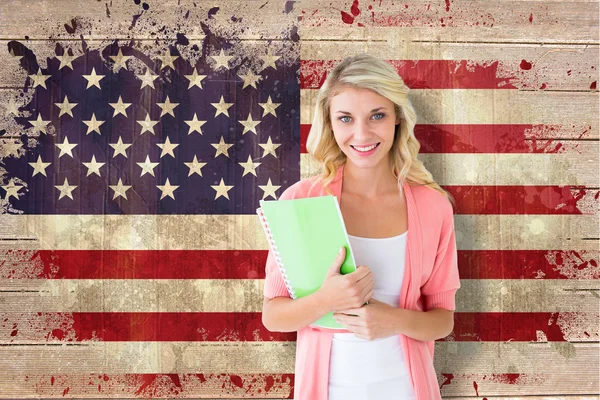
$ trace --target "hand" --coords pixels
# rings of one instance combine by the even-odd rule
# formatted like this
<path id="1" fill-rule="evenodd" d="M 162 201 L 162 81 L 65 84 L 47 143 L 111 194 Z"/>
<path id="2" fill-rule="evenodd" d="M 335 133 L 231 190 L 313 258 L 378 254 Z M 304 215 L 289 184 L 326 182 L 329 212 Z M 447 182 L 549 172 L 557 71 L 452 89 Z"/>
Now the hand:
<path id="1" fill-rule="evenodd" d="M 356 308 L 361 306 L 370 299 L 373 294 L 373 288 L 374 284 L 372 271 L 366 266 L 359 266 L 356 270 L 351 273 L 344 275 L 340 274 L 340 268 L 345 258 L 346 249 L 342 246 L 342 250 L 337 256 L 328 271 L 324 282 L 318 290 L 323 298 L 327 312 L 345 310 L 351 308 Z"/>
<path id="2" fill-rule="evenodd" d="M 333 315 L 340 324 L 358 337 L 369 341 L 398 334 L 397 329 L 398 308 L 393 307 L 386 303 L 371 298 L 368 305 L 364 305 L 358 308 L 349 309 L 342 312 L 335 312 Z"/>

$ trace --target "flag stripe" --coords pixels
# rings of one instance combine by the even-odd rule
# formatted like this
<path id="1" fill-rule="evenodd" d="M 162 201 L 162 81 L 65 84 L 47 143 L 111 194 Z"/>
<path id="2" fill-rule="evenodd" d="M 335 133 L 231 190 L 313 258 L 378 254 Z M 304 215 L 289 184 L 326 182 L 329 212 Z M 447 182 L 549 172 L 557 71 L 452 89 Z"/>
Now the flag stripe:
<path id="1" fill-rule="evenodd" d="M 60 372 L 77 374 L 84 370 L 100 373 L 185 373 L 201 371 L 205 373 L 293 373 L 296 347 L 295 342 L 263 342 L 259 344 L 248 342 L 89 342 L 38 346 L 32 345 L 0 346 L 0 368 L 8 372 L 18 362 L 19 372 L 24 375 Z M 438 342 L 436 346 L 435 368 L 442 373 L 496 373 L 509 370 L 515 373 L 539 373 L 564 375 L 565 371 L 578 371 L 590 379 L 598 374 L 590 365 L 598 365 L 600 350 L 598 343 L 544 342 L 537 343 L 521 342 Z"/>
<path id="2" fill-rule="evenodd" d="M 48 312 L 261 312 L 263 301 L 263 279 L 223 280 L 218 279 L 204 280 L 136 280 L 120 279 L 104 280 L 66 279 L 44 280 L 18 280 L 11 279 L 0 281 L 3 300 L 0 304 L 0 312 L 11 312 L 16 309 L 37 310 Z M 560 279 L 556 280 L 518 279 L 461 279 L 461 288 L 456 294 L 456 309 L 465 312 L 597 312 L 600 302 L 599 289 L 596 280 Z M 536 301 L 531 300 L 534 294 Z"/>
<path id="3" fill-rule="evenodd" d="M 11 251 L 24 250 L 237 250 L 267 250 L 268 246 L 263 229 L 255 215 L 218 215 L 214 216 L 192 215 L 181 216 L 175 215 L 0 215 L 0 224 L 4 229 L 4 248 Z M 463 250 L 597 250 L 599 236 L 597 218 L 592 215 L 468 215 L 454 216 L 456 232 L 457 248 Z M 79 235 L 85 231 L 88 235 Z M 110 236 L 102 233 L 111 232 Z"/>
<path id="4" fill-rule="evenodd" d="M 146 250 L 25 250 L 23 251 L 5 251 L 1 253 L 0 278 L 16 280 L 23 279 L 264 279 L 268 250 L 166 250 L 160 251 Z M 600 259 L 600 251 L 550 250 L 458 250 L 458 266 L 460 279 L 600 279 L 600 270 L 598 266 Z"/>
<path id="5" fill-rule="evenodd" d="M 589 63 L 573 64 L 574 60 L 564 67 L 569 69 L 570 73 L 559 76 L 553 76 L 543 72 L 543 68 L 531 60 L 531 53 L 518 60 L 488 60 L 482 61 L 449 59 L 387 60 L 402 78 L 405 84 L 412 89 L 539 89 L 543 90 L 560 88 L 564 90 L 564 86 L 571 90 L 593 90 L 591 84 L 597 78 L 593 75 L 594 70 L 589 68 Z M 323 60 L 301 59 L 300 82 L 301 89 L 320 89 L 328 75 L 342 60 Z M 556 72 L 559 67 L 555 62 L 550 71 Z M 571 75 L 578 75 L 579 79 L 569 79 Z M 344 48 L 343 44 L 338 43 L 337 48 Z M 343 49 L 348 54 L 347 49 Z"/>
<path id="6" fill-rule="evenodd" d="M 598 163 L 598 159 L 594 152 L 598 153 L 598 142 L 583 142 L 580 147 L 580 153 L 576 154 L 493 154 L 419 154 L 418 158 L 432 174 L 439 185 L 488 185 L 494 182 L 498 185 L 555 185 L 586 186 L 590 188 L 598 188 L 598 177 L 595 167 Z M 320 171 L 320 165 L 308 154 L 301 154 L 301 178 L 307 178 L 316 174 Z"/>
<path id="7" fill-rule="evenodd" d="M 597 133 L 592 132 L 591 126 L 582 126 L 538 125 L 485 124 L 454 124 L 427 125 L 417 124 L 413 132 L 421 145 L 419 153 L 547 153 L 556 154 L 569 152 L 576 154 L 583 139 L 587 140 Z M 312 125 L 304 124 L 300 126 L 301 139 L 300 144 L 302 153 L 307 153 L 306 142 Z M 569 140 L 561 140 L 565 137 Z"/>
<path id="8" fill-rule="evenodd" d="M 0 335 L 6 343 L 19 344 L 42 342 L 79 342 L 92 340 L 109 342 L 122 341 L 184 341 L 188 342 L 209 341 L 259 342 L 268 341 L 297 341 L 297 332 L 268 332 L 261 323 L 261 313 L 134 313 L 130 312 L 116 313 L 107 312 L 87 313 L 45 313 L 7 313 L 2 315 L 3 323 L 0 329 Z M 574 341 L 598 342 L 599 336 L 599 313 L 564 312 L 480 313 L 454 312 L 454 329 L 451 335 L 439 341 L 534 341 L 546 340 L 551 342 Z"/>
<path id="9" fill-rule="evenodd" d="M 534 125 L 545 124 L 571 126 L 591 126 L 597 138 L 600 116 L 598 112 L 598 95 L 594 92 L 555 92 L 485 89 L 413 89 L 409 96 L 417 113 L 419 123 L 428 125 L 463 124 L 530 124 Z M 313 123 L 314 111 L 318 90 L 312 89 L 305 89 L 300 91 L 301 124 L 309 124 Z M 453 105 L 444 107 L 441 105 Z"/>

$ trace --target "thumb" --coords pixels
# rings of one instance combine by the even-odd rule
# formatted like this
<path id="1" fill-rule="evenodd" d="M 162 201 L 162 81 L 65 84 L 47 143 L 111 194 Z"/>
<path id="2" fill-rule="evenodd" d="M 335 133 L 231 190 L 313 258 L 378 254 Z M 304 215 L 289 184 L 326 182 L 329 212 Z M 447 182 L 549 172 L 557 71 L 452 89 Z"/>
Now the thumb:
<path id="1" fill-rule="evenodd" d="M 336 256 L 328 271 L 328 272 L 327 276 L 338 275 L 340 274 L 340 268 L 345 259 L 346 251 L 345 246 L 342 246 L 340 250 Z"/>

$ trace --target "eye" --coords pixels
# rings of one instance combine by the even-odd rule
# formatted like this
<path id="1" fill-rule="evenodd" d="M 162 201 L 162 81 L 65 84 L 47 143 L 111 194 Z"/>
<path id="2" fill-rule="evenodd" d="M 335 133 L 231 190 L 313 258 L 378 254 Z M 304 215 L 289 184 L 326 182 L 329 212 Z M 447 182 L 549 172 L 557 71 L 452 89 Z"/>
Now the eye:
<path id="1" fill-rule="evenodd" d="M 385 114 L 383 113 L 378 113 L 373 115 L 374 119 L 378 120 L 384 118 L 385 116 Z M 381 117 L 377 118 L 375 117 L 379 116 Z"/>
<path id="2" fill-rule="evenodd" d="M 343 116 L 338 119 L 343 122 L 345 123 L 350 121 L 348 120 L 349 121 L 344 120 L 344 118 L 348 118 L 348 119 L 351 117 L 347 116 Z"/>

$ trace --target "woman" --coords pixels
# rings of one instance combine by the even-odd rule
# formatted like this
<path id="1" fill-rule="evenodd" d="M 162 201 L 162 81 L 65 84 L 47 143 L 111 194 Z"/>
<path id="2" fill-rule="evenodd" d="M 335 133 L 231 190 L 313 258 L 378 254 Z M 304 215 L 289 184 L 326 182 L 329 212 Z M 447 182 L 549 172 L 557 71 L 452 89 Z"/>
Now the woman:
<path id="1" fill-rule="evenodd" d="M 297 332 L 294 395 L 295 400 L 407 399 L 428 400 L 441 398 L 433 363 L 434 341 L 452 332 L 455 294 L 460 285 L 458 270 L 451 199 L 416 157 L 420 146 L 414 135 L 416 116 L 408 97 L 408 89 L 388 62 L 364 54 L 344 59 L 328 76 L 318 95 L 312 127 L 307 142 L 308 152 L 321 167 L 321 175 L 299 181 L 283 192 L 280 199 L 333 195 L 337 196 L 358 268 L 352 274 L 342 275 L 338 271 L 345 257 L 344 251 L 334 260 L 320 289 L 309 296 L 291 300 L 271 252 L 267 258 L 262 322 L 269 331 Z M 332 310 L 345 331 L 335 331 L 313 328 L 308 325 Z"/>

